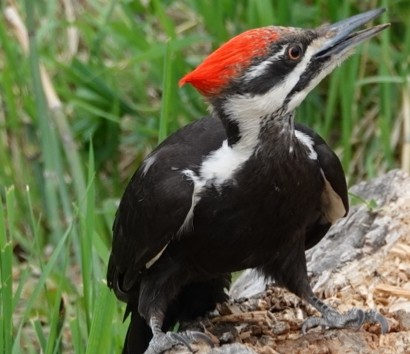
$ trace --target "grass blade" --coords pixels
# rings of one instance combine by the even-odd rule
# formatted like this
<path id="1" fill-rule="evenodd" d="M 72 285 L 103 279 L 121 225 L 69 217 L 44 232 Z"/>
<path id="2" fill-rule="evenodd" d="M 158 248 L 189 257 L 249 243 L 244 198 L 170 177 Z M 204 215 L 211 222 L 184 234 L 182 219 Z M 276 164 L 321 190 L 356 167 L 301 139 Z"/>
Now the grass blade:
<path id="1" fill-rule="evenodd" d="M 168 122 L 170 115 L 170 108 L 172 104 L 172 90 L 171 90 L 173 82 L 172 68 L 172 40 L 168 40 L 165 49 L 164 61 L 163 72 L 163 80 L 161 109 L 159 126 L 158 139 L 159 143 L 167 137 L 168 133 Z"/>
<path id="2" fill-rule="evenodd" d="M 112 295 L 105 283 L 101 282 L 99 284 L 97 300 L 95 304 L 92 319 L 91 329 L 87 347 L 86 354 L 97 354 L 112 353 L 111 347 L 112 339 L 111 332 L 112 320 L 114 312 L 116 300 Z"/>
<path id="3" fill-rule="evenodd" d="M 13 304 L 12 279 L 12 265 L 13 261 L 12 248 L 12 239 L 14 220 L 15 201 L 14 194 L 14 187 L 10 187 L 6 192 L 6 204 L 7 220 L 2 206 L 0 209 L 0 265 L 0 295 L 1 299 L 0 314 L 0 324 L 2 343 L 2 352 L 11 354 L 13 342 L 13 327 L 12 316 L 14 307 Z"/>

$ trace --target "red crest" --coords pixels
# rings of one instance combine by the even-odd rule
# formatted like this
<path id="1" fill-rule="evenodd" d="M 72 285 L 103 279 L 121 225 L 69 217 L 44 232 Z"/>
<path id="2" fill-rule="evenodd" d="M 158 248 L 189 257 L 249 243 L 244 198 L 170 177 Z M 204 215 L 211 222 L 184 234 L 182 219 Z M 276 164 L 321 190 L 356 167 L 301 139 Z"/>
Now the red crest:
<path id="1" fill-rule="evenodd" d="M 203 95 L 209 97 L 219 94 L 233 78 L 237 76 L 250 65 L 253 58 L 265 55 L 269 44 L 279 38 L 279 32 L 273 27 L 265 27 L 263 28 L 253 29 L 242 33 L 228 41 L 212 53 L 194 70 L 183 77 L 179 82 L 179 87 L 189 82 Z"/>

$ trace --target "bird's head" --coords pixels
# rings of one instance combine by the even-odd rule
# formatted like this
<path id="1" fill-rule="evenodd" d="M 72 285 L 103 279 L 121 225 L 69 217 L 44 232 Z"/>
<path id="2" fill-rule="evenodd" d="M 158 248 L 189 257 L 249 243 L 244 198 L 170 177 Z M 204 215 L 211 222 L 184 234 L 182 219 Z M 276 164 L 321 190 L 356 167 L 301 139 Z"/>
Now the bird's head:
<path id="1" fill-rule="evenodd" d="M 354 32 L 358 28 L 381 14 L 386 9 L 377 9 L 360 14 L 330 25 L 324 25 L 315 29 L 304 29 L 273 26 L 249 30 L 233 38 L 211 54 L 194 70 L 180 80 L 180 86 L 190 83 L 202 94 L 221 115 L 239 122 L 250 119 L 250 117 L 283 116 L 292 111 L 301 103 L 309 92 L 329 73 L 352 53 L 352 49 L 365 40 L 371 38 L 390 24 L 384 24 Z"/>

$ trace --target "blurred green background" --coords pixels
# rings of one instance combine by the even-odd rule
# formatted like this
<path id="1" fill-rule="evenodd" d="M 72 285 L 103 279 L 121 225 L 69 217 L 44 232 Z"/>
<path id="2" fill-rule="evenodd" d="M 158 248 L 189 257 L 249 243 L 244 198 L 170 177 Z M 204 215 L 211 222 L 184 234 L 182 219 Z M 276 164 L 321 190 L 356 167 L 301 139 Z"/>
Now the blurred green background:
<path id="1" fill-rule="evenodd" d="M 337 152 L 343 163 L 350 183 L 373 177 L 393 168 L 410 169 L 410 1 L 256 0 L 196 0 L 174 1 L 144 0 L 11 0 L 0 3 L 0 189 L 2 204 L 0 211 L 0 326 L 2 353 L 91 353 L 119 353 L 127 326 L 121 322 L 124 308 L 107 289 L 104 280 L 111 239 L 111 226 L 119 198 L 129 178 L 145 155 L 168 134 L 207 112 L 202 98 L 190 87 L 177 88 L 177 81 L 221 43 L 246 29 L 274 24 L 301 27 L 313 27 L 381 6 L 389 8 L 380 21 L 393 23 L 391 28 L 358 49 L 356 53 L 309 95 L 298 111 L 297 118 L 317 130 Z"/>

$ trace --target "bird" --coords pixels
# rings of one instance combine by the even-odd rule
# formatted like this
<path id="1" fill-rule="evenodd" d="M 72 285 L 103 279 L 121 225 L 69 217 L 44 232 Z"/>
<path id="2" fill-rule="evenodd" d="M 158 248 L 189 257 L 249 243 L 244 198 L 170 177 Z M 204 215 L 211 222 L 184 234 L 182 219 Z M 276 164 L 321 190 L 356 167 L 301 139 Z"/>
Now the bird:
<path id="1" fill-rule="evenodd" d="M 210 108 L 210 114 L 187 125 L 169 136 L 147 156 L 130 180 L 120 201 L 113 225 L 113 238 L 107 273 L 107 283 L 118 299 L 127 304 L 124 318 L 131 317 L 122 353 L 157 354 L 180 344 L 192 350 L 192 343 L 202 341 L 212 345 L 210 338 L 200 331 L 172 331 L 176 324 L 191 320 L 214 309 L 217 303 L 226 301 L 232 272 L 254 267 L 267 278 L 297 295 L 318 310 L 321 316 L 308 318 L 302 325 L 303 334 L 315 327 L 339 328 L 350 327 L 359 328 L 364 322 L 379 323 L 382 333 L 388 332 L 388 322 L 378 311 L 353 308 L 345 313 L 340 313 L 315 296 L 308 281 L 305 251 L 314 246 L 325 236 L 331 225 L 348 213 L 349 206 L 345 174 L 337 156 L 322 138 L 310 128 L 295 121 L 295 111 L 311 90 L 340 64 L 351 55 L 355 47 L 388 27 L 388 23 L 355 31 L 380 15 L 386 10 L 378 8 L 314 29 L 272 26 L 247 30 L 224 43 L 179 82 L 180 87 L 189 83 L 205 98 Z"/>

